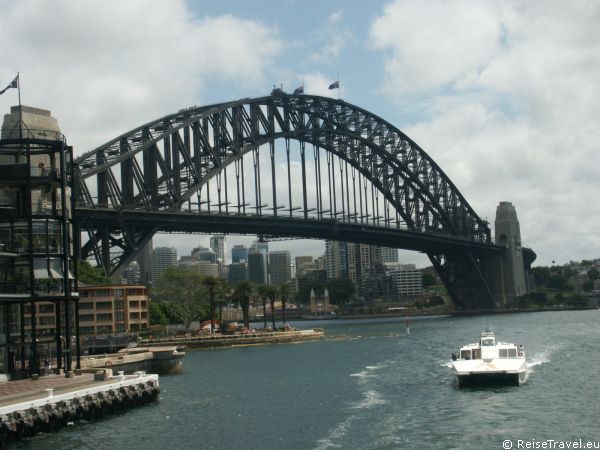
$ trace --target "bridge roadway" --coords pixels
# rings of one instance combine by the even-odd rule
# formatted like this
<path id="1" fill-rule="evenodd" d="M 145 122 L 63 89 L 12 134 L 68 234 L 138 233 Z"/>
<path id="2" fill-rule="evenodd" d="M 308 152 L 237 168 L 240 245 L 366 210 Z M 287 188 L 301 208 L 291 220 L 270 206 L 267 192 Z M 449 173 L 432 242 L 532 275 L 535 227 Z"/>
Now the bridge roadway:
<path id="1" fill-rule="evenodd" d="M 442 254 L 469 250 L 477 254 L 503 254 L 505 247 L 491 243 L 484 243 L 471 240 L 465 237 L 395 228 L 343 222 L 329 219 L 305 218 L 294 218 L 278 216 L 269 216 L 228 214 L 167 212 L 133 209 L 116 209 L 76 207 L 76 217 L 82 229 L 98 228 L 119 229 L 133 228 L 140 229 L 153 229 L 157 232 L 208 233 L 218 232 L 228 234 L 254 234 L 283 237 L 336 240 L 418 251 L 425 253 Z"/>

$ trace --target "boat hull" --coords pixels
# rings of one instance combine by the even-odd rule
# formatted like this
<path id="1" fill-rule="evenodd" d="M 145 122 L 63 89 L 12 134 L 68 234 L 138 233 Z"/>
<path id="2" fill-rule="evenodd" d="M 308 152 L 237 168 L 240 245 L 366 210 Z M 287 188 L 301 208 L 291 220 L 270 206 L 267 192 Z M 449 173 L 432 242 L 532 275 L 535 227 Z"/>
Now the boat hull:
<path id="1" fill-rule="evenodd" d="M 527 364 L 524 358 L 509 358 L 511 359 L 475 360 L 462 360 L 454 361 L 452 365 L 452 373 L 457 377 L 458 381 L 459 387 L 474 386 L 493 386 L 497 385 L 518 386 L 527 381 Z"/>
<path id="2" fill-rule="evenodd" d="M 524 383 L 527 377 L 525 371 L 520 373 L 477 373 L 461 375 L 457 375 L 458 384 L 459 388 L 470 387 L 482 387 L 505 386 L 518 386 Z"/>

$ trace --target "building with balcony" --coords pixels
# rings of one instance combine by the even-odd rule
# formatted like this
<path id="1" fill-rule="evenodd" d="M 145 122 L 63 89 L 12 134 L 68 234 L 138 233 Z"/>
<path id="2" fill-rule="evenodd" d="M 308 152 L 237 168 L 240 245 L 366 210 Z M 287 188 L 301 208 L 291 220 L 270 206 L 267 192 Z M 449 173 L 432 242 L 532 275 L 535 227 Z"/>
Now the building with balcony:
<path id="1" fill-rule="evenodd" d="M 77 294 L 75 249 L 79 246 L 77 233 L 73 232 L 72 212 L 74 205 L 71 193 L 74 177 L 72 162 L 73 154 L 50 111 L 24 106 L 15 106 L 4 118 L 0 142 L 0 374 L 5 374 L 12 379 L 26 377 L 40 372 L 40 337 L 47 334 L 52 341 L 58 369 L 71 370 L 72 359 L 70 346 L 63 352 L 62 342 L 75 336 L 75 350 L 78 364 L 80 351 L 77 327 Z"/>
<path id="2" fill-rule="evenodd" d="M 80 298 L 79 311 L 80 333 L 84 335 L 92 335 L 142 331 L 149 329 L 149 308 L 148 289 L 142 285 L 100 285 L 98 286 L 80 286 L 79 291 Z"/>

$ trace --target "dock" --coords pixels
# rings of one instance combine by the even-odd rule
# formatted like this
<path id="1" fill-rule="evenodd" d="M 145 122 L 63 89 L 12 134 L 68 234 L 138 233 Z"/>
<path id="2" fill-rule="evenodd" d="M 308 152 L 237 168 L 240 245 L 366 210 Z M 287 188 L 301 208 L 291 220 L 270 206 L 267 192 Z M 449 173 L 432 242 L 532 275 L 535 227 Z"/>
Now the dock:
<path id="1" fill-rule="evenodd" d="M 144 371 L 148 373 L 155 373 L 160 375 L 174 373 L 178 373 L 182 371 L 183 363 L 185 352 L 178 351 L 176 346 L 172 345 L 167 346 L 162 345 L 160 346 L 148 346 L 127 348 L 115 353 L 110 353 L 86 356 L 81 358 L 81 370 L 86 371 L 93 369 L 98 369 L 111 368 L 113 372 L 122 371 L 128 374 L 140 371 Z"/>
<path id="2" fill-rule="evenodd" d="M 114 376 L 111 369 L 104 369 L 92 374 L 84 374 L 68 377 L 57 375 L 46 376 L 35 379 L 18 380 L 0 384 L 0 446 L 10 442 L 15 442 L 42 432 L 49 432 L 81 420 L 91 420 L 155 400 L 160 392 L 158 375 L 141 372 L 131 375 L 126 375 L 122 372 Z"/>

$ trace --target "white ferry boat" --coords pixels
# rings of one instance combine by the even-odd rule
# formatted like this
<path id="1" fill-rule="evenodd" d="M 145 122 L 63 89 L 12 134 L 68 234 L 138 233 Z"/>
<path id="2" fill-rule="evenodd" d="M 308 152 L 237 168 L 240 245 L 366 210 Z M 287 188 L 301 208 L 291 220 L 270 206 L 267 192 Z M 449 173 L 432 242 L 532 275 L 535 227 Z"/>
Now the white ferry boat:
<path id="1" fill-rule="evenodd" d="M 459 354 L 453 353 L 452 373 L 457 376 L 459 387 L 485 385 L 495 385 L 500 384 L 517 386 L 527 381 L 527 364 L 524 350 L 522 345 L 517 346 L 511 343 L 498 342 L 492 331 L 484 331 L 479 342 L 466 345 L 460 348 Z"/>

